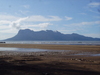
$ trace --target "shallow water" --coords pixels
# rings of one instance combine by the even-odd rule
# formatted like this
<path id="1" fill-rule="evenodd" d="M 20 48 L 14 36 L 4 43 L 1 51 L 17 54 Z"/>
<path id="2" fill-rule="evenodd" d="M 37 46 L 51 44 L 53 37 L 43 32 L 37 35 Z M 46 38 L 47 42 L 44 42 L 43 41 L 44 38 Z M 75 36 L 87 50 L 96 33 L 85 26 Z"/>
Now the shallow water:
<path id="1" fill-rule="evenodd" d="M 74 54 L 75 55 L 80 55 L 91 56 L 100 56 L 100 54 L 94 54 L 90 53 L 86 52 L 88 53 L 84 53 Z"/>
<path id="2" fill-rule="evenodd" d="M 47 51 L 51 52 L 49 51 L 57 52 L 70 51 L 72 50 L 54 50 L 42 49 L 29 48 L 18 48 L 6 47 L 0 47 L 0 51 L 11 51 L 24 52 L 42 52 Z"/>
<path id="3" fill-rule="evenodd" d="M 13 52 L 45 52 L 48 51 L 48 52 L 70 52 L 70 51 L 73 51 L 73 50 L 48 50 L 48 49 L 35 49 L 35 48 L 12 48 L 12 47 L 0 47 L 0 51 L 13 51 Z M 100 54 L 94 54 L 90 52 L 83 52 L 84 53 L 72 54 L 72 55 L 82 55 L 83 56 L 84 55 L 84 56 L 100 56 Z M 76 51 L 74 50 L 74 51 Z"/>
<path id="4" fill-rule="evenodd" d="M 49 50 L 41 49 L 29 48 L 17 48 L 5 47 L 0 47 L 0 51 L 12 51 L 25 52 L 38 52 L 43 51 L 47 51 Z"/>
<path id="5" fill-rule="evenodd" d="M 100 54 L 91 54 L 91 56 L 100 56 Z"/>

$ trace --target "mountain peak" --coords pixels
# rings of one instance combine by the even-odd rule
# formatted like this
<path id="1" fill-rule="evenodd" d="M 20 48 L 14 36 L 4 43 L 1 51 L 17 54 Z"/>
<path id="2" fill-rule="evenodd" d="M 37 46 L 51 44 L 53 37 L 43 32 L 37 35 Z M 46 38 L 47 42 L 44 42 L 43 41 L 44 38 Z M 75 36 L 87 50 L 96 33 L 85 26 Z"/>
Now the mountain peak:
<path id="1" fill-rule="evenodd" d="M 26 29 L 21 29 L 18 31 L 27 31 L 25 32 L 29 31 L 33 31 L 34 30 Z"/>
<path id="2" fill-rule="evenodd" d="M 78 35 L 80 34 L 74 33 L 71 34 L 74 35 Z"/>
<path id="3" fill-rule="evenodd" d="M 44 31 L 44 30 L 36 32 L 32 30 L 28 29 L 23 29 L 25 30 L 19 30 L 18 34 L 15 36 L 11 38 L 5 40 L 9 40 L 8 41 L 10 40 L 15 41 L 95 41 L 99 40 L 100 42 L 100 38 L 99 38 L 85 37 L 85 36 L 77 34 L 78 33 L 73 33 L 69 35 L 70 34 L 63 34 L 57 31 L 56 32 L 51 30 L 48 30 Z"/>

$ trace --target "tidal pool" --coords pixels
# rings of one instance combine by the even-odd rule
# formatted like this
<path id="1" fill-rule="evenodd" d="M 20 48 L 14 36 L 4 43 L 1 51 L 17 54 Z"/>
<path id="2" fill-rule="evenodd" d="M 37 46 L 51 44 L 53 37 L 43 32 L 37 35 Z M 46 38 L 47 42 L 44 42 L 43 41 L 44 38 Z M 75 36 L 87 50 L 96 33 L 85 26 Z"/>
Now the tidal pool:
<path id="1" fill-rule="evenodd" d="M 53 52 L 61 52 L 66 51 L 67 52 L 72 50 L 54 50 L 42 49 L 30 48 L 18 48 L 6 47 L 0 47 L 0 51 L 11 51 L 24 52 L 42 52 L 46 51 Z"/>
<path id="2" fill-rule="evenodd" d="M 43 51 L 47 51 L 49 50 L 41 49 L 29 48 L 17 48 L 5 47 L 0 47 L 0 51 L 12 51 L 25 52 L 38 52 Z"/>
<path id="3" fill-rule="evenodd" d="M 86 53 L 82 53 L 74 54 L 75 55 L 79 55 L 90 56 L 100 56 L 100 54 L 96 54 L 90 53 L 86 52 L 88 53 L 84 52 Z"/>

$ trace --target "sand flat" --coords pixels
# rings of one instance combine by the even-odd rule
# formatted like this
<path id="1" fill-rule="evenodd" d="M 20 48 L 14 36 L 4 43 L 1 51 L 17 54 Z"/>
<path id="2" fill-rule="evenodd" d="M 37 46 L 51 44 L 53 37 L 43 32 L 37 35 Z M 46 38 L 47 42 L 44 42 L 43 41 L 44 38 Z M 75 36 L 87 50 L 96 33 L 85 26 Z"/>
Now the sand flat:
<path id="1" fill-rule="evenodd" d="M 73 55 L 79 53 L 84 53 L 88 52 L 89 53 L 100 54 L 100 46 L 88 45 L 48 45 L 32 44 L 0 44 L 0 47 L 8 47 L 25 48 L 32 48 L 49 49 L 56 50 L 60 50 L 62 51 L 56 52 L 47 52 L 49 51 L 41 52 L 24 52 L 4 51 L 0 51 L 0 74 L 3 75 L 100 75 L 100 56 L 95 56 L 81 55 Z M 63 50 L 74 50 L 68 52 Z"/>
<path id="2" fill-rule="evenodd" d="M 59 50 L 100 50 L 100 45 L 50 45 L 46 44 L 48 45 L 44 44 L 0 44 L 0 47 L 10 47 L 23 48 L 32 48 L 45 49 Z"/>

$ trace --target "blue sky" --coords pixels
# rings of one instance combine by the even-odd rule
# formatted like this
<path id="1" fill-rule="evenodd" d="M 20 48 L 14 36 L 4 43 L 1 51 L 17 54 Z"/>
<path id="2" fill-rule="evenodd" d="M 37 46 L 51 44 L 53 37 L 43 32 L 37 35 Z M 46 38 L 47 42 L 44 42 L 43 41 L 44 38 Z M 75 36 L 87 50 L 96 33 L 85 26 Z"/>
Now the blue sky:
<path id="1" fill-rule="evenodd" d="M 45 30 L 49 30 L 58 31 L 65 34 L 77 33 L 83 35 L 87 36 L 100 38 L 100 0 L 0 0 L 0 40 L 12 37 L 17 34 L 20 29 L 28 29 L 26 28 L 36 31 Z"/>

